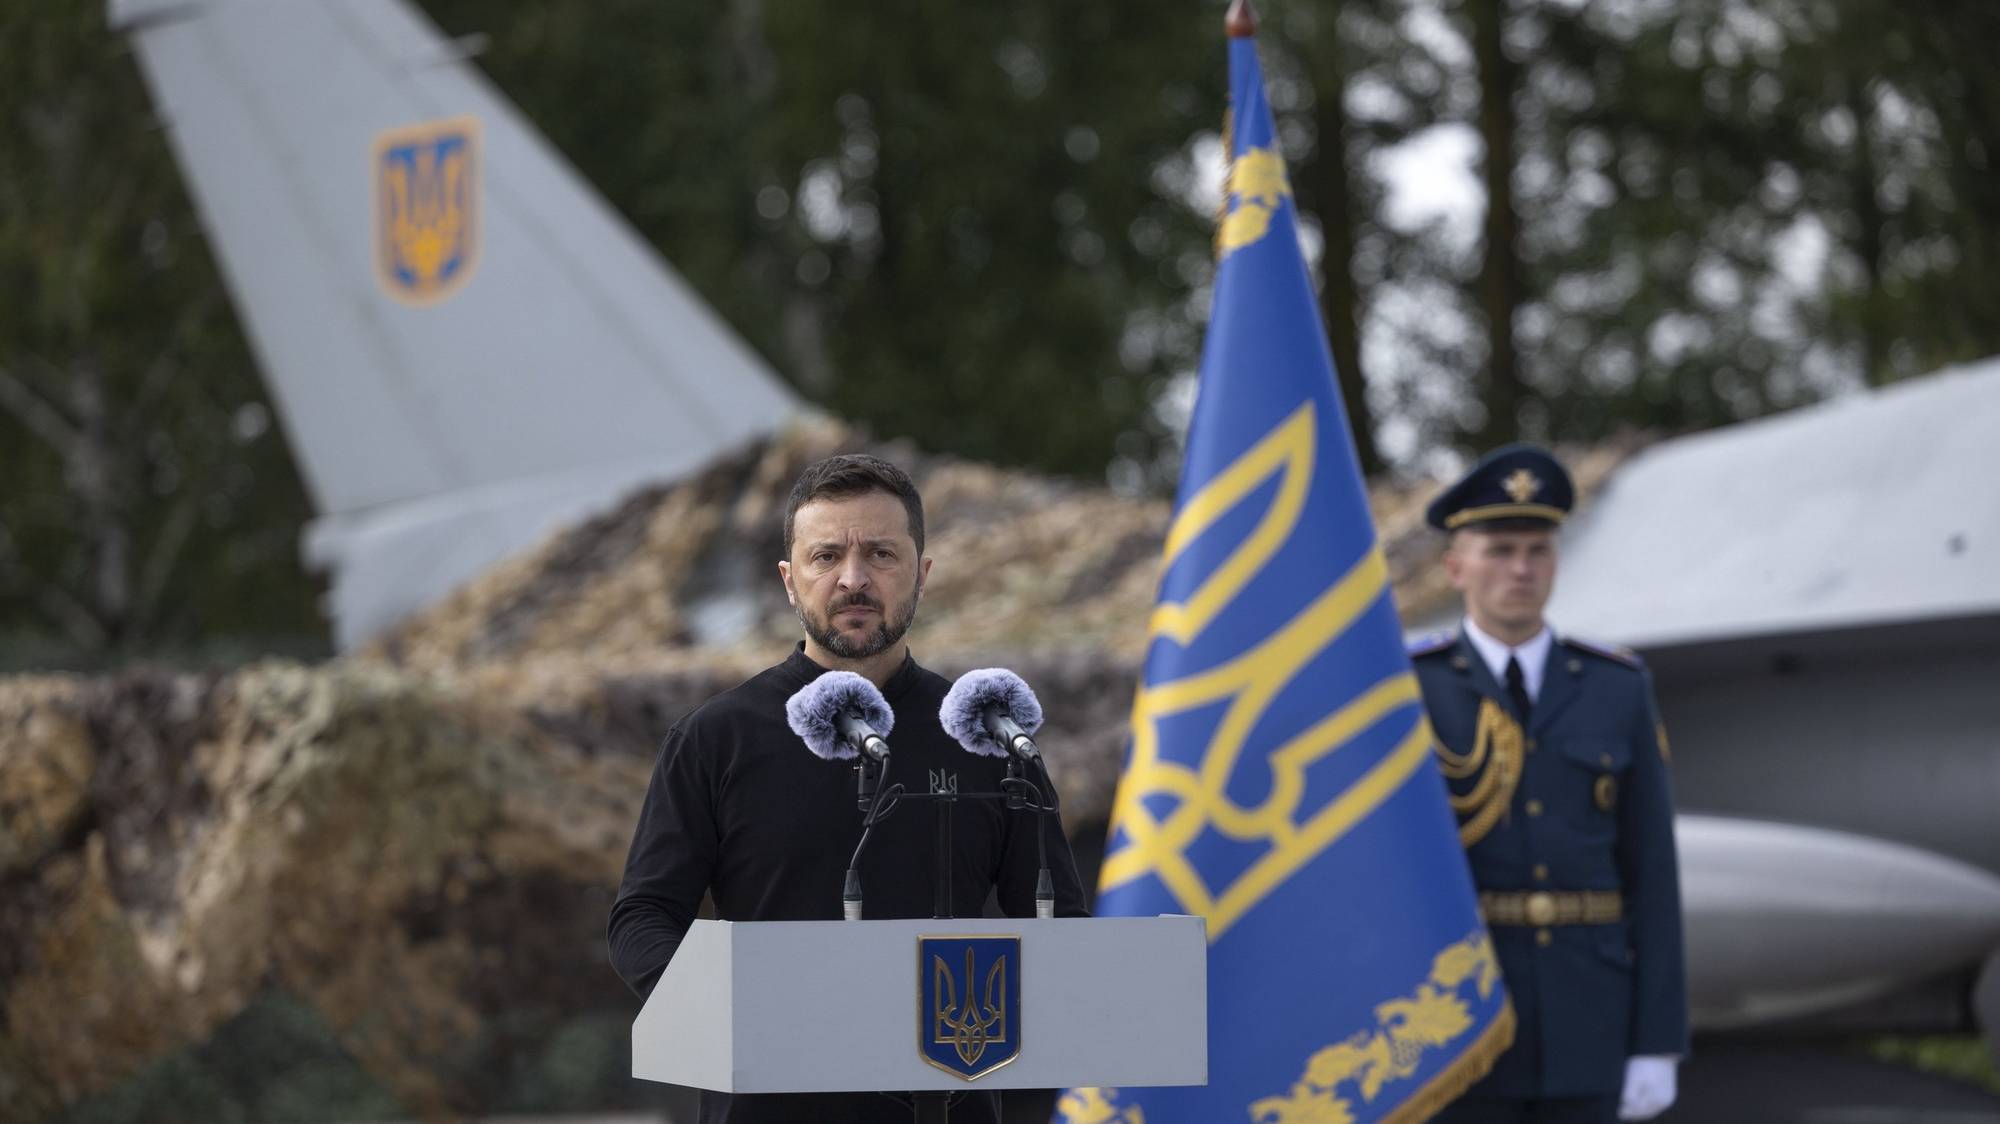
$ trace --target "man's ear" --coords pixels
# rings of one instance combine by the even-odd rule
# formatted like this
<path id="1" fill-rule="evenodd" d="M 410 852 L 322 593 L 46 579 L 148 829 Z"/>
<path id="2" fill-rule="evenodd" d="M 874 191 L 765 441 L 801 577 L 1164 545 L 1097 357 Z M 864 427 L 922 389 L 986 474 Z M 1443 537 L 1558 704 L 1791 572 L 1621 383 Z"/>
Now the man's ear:
<path id="1" fill-rule="evenodd" d="M 796 609 L 797 600 L 790 576 L 790 570 L 788 561 L 781 560 L 777 564 L 782 583 L 785 589 L 788 603 Z"/>
<path id="2" fill-rule="evenodd" d="M 1451 584 L 1454 589 L 1461 589 L 1462 557 L 1459 552 L 1459 540 L 1455 535 L 1447 544 L 1442 557 L 1443 567 Z"/>
<path id="3" fill-rule="evenodd" d="M 929 556 L 925 556 L 920 559 L 916 593 L 920 596 L 924 590 L 932 564 L 932 560 Z"/>

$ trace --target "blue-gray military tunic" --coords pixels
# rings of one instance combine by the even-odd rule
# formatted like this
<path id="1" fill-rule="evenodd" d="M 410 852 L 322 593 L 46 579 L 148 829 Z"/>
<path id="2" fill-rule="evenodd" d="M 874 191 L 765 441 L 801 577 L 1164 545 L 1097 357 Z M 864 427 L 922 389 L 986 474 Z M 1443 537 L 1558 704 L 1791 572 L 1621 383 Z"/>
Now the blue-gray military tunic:
<path id="1" fill-rule="evenodd" d="M 1516 1039 L 1473 1095 L 1524 1099 L 1617 1095 L 1627 1059 L 1636 1055 L 1686 1055 L 1688 1043 L 1683 941 L 1665 734 L 1659 720 L 1649 675 L 1635 655 L 1558 636 L 1524 728 L 1505 689 L 1461 632 L 1446 632 L 1415 643 L 1410 652 L 1443 763 L 1460 765 L 1446 770 L 1475 883 L 1483 895 L 1502 894 L 1519 906 L 1532 893 L 1551 895 L 1533 906 L 1543 915 L 1550 900 L 1612 902 L 1621 918 L 1536 925 L 1518 914 L 1507 924 L 1489 915 L 1490 928 L 1517 1017 Z M 1516 786 L 1508 799 L 1498 799 L 1507 777 L 1482 780 L 1511 750 Z M 1467 771 L 1480 737 L 1482 708 L 1489 712 L 1483 768 Z M 1514 735 L 1495 737 L 1503 715 L 1514 723 Z"/>

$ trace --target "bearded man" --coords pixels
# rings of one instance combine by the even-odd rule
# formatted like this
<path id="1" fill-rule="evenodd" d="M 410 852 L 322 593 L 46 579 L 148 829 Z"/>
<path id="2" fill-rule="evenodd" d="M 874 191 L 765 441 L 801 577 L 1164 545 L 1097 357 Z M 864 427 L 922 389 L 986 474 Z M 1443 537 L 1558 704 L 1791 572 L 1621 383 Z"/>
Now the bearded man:
<path id="1" fill-rule="evenodd" d="M 649 996 L 708 893 L 718 918 L 731 921 L 839 920 L 844 872 L 862 831 L 850 766 L 813 756 L 786 724 L 785 701 L 826 671 L 848 669 L 874 682 L 894 712 L 892 760 L 881 782 L 927 792 L 934 775 L 956 791 L 999 791 L 1005 763 L 968 754 L 941 729 L 939 709 L 950 682 L 915 663 L 906 641 L 933 561 L 924 555 L 924 515 L 919 492 L 902 469 L 874 457 L 844 454 L 808 466 L 792 490 L 784 522 L 785 558 L 776 567 L 805 636 L 787 659 L 703 704 L 668 732 L 652 775 L 607 931 L 612 965 L 635 992 Z M 990 802 L 968 801 L 954 805 L 952 888 L 956 916 L 979 916 L 992 893 L 1008 916 L 1033 917 L 1038 858 L 1033 823 Z M 933 916 L 933 822 L 907 809 L 878 822 L 860 867 L 871 919 Z M 878 1093 L 731 1095 L 702 1093 L 701 1124 L 779 1121 L 875 1122 L 908 1114 Z M 1084 916 L 1084 897 L 1065 836 L 1048 833 L 1058 916 Z M 951 1105 L 952 1120 L 997 1122 L 998 1098 L 981 1091 Z M 830 1049 L 839 1039 L 839 1027 L 828 1027 Z"/>

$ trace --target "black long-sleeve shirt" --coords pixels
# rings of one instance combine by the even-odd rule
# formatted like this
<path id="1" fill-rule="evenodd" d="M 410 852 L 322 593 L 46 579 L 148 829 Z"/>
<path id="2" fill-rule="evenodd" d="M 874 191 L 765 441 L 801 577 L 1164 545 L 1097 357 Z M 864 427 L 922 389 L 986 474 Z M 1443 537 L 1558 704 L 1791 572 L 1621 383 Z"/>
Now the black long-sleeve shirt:
<path id="1" fill-rule="evenodd" d="M 654 769 L 607 930 L 612 965 L 636 993 L 649 995 L 709 892 L 721 919 L 732 921 L 839 920 L 843 877 L 861 832 L 852 766 L 813 755 L 787 725 L 785 702 L 825 671 L 804 655 L 802 643 L 788 659 L 706 702 L 669 731 Z M 953 805 L 953 914 L 977 917 L 994 889 L 1005 914 L 1031 917 L 1039 863 L 1034 818 L 987 801 L 960 800 Z M 959 792 L 999 792 L 1005 762 L 969 754 L 943 731 L 937 713 L 950 683 L 907 658 L 882 689 L 896 719 L 888 738 L 893 751 L 885 783 L 902 783 L 910 792 L 929 792 L 931 774 L 955 775 Z M 911 800 L 877 824 L 859 866 L 868 918 L 926 918 L 934 914 L 934 803 Z M 702 1094 L 701 1124 L 796 1121 L 875 1122 L 907 1112 L 878 1094 L 742 1095 Z M 1059 825 L 1051 823 L 1046 837 L 1059 917 L 1087 913 L 1070 849 Z M 953 1120 L 998 1120 L 994 1097 L 977 1095 L 953 1107 Z"/>

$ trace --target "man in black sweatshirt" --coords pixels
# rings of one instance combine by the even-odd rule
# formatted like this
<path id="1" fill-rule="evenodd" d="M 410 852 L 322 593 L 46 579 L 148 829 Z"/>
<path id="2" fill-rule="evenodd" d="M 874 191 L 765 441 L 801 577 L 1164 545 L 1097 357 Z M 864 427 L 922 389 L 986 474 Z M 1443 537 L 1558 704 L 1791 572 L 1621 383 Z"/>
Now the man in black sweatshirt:
<path id="1" fill-rule="evenodd" d="M 654 769 L 608 927 L 612 965 L 637 993 L 649 996 L 708 893 L 720 918 L 729 921 L 839 920 L 843 875 L 861 832 L 850 765 L 815 757 L 787 725 L 785 702 L 828 669 L 854 670 L 878 686 L 894 712 L 893 756 L 884 782 L 928 792 L 932 772 L 957 776 L 959 791 L 998 791 L 1005 763 L 968 754 L 942 730 L 938 714 L 949 681 L 915 663 L 906 641 L 932 560 L 925 556 L 922 500 L 905 472 L 872 456 L 847 455 L 816 462 L 800 476 L 788 502 L 780 576 L 806 636 L 788 659 L 706 702 L 669 731 Z M 979 916 L 992 890 L 1009 916 L 1032 916 L 1038 857 L 1033 821 L 983 800 L 954 805 L 953 914 Z M 913 918 L 933 915 L 933 823 L 912 805 L 879 822 L 860 865 L 870 918 Z M 730 1095 L 702 1093 L 701 1124 L 894 1121 L 910 1112 L 880 1094 Z M 1058 916 L 1086 913 L 1074 861 L 1061 831 L 1048 833 Z M 998 1122 L 997 1096 L 976 1092 L 953 1104 L 953 1122 Z"/>

